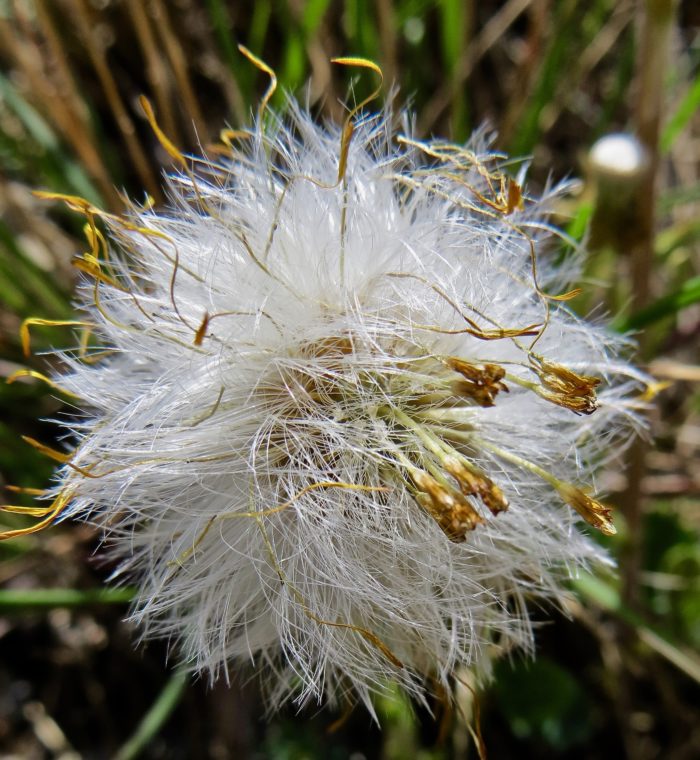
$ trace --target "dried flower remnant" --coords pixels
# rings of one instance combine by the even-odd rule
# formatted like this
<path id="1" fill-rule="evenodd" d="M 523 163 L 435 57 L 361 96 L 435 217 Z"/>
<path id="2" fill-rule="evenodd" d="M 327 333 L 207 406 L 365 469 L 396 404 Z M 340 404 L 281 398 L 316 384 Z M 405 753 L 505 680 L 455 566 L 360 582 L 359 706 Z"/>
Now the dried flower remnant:
<path id="1" fill-rule="evenodd" d="M 597 409 L 597 402 L 595 390 L 600 383 L 600 378 L 579 374 L 566 367 L 538 356 L 533 356 L 532 361 L 534 370 L 539 378 L 542 385 L 535 390 L 544 398 L 578 413 L 591 414 Z"/>
<path id="2" fill-rule="evenodd" d="M 360 699 L 371 709 L 371 694 L 389 678 L 420 699 L 436 683 L 449 690 L 455 667 L 466 664 L 484 678 L 495 655 L 516 646 L 533 647 L 527 600 L 558 601 L 574 568 L 605 557 L 579 527 L 578 516 L 607 534 L 614 531 L 608 510 L 583 490 L 610 455 L 612 438 L 635 425 L 634 396 L 644 379 L 620 357 L 625 340 L 571 315 L 559 293 L 576 273 L 555 268 L 539 253 L 550 229 L 545 219 L 556 189 L 536 200 L 506 173 L 483 132 L 464 147 L 398 136 L 393 114 L 351 114 L 343 128 L 319 126 L 292 100 L 285 118 L 264 111 L 249 131 L 228 134 L 211 159 L 186 160 L 145 112 L 181 171 L 168 179 L 170 205 L 163 209 L 135 207 L 123 217 L 104 214 L 80 198 L 62 197 L 86 218 L 90 251 L 75 261 L 85 276 L 78 292 L 83 318 L 64 324 L 84 329 L 76 348 L 61 352 L 64 369 L 50 381 L 70 394 L 85 413 L 70 424 L 76 446 L 68 455 L 28 441 L 62 463 L 49 507 L 5 507 L 41 519 L 23 534 L 67 515 L 102 525 L 110 552 L 121 562 L 115 577 L 136 579 L 139 590 L 132 614 L 147 635 L 178 639 L 183 659 L 214 677 L 252 662 L 261 672 L 273 705 L 286 700 Z M 27 348 L 30 326 L 51 324 L 35 318 L 23 327 Z"/>

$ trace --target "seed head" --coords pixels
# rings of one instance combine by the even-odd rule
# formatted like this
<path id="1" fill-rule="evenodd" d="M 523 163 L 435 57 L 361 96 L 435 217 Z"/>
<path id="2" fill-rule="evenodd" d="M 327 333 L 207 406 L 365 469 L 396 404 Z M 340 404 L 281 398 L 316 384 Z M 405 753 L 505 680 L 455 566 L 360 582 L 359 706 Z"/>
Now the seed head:
<path id="1" fill-rule="evenodd" d="M 82 413 L 68 425 L 76 445 L 58 472 L 57 501 L 45 513 L 91 520 L 103 528 L 107 550 L 120 561 L 116 576 L 139 584 L 132 616 L 146 635 L 176 640 L 183 660 L 214 677 L 251 665 L 261 673 L 273 706 L 284 700 L 360 699 L 371 709 L 370 694 L 391 679 L 419 698 L 436 685 L 449 688 L 454 669 L 462 664 L 486 677 L 494 655 L 533 644 L 527 601 L 560 600 L 564 581 L 580 566 L 605 556 L 580 528 L 580 517 L 606 533 L 613 530 L 608 511 L 581 490 L 611 455 L 610 443 L 635 422 L 633 394 L 643 379 L 619 357 L 625 341 L 573 315 L 560 295 L 576 272 L 577 254 L 556 269 L 543 246 L 552 231 L 546 217 L 558 188 L 533 199 L 524 188 L 524 174 L 508 177 L 486 134 L 478 132 L 465 147 L 399 135 L 392 113 L 356 117 L 350 127 L 320 126 L 292 101 L 285 119 L 266 114 L 253 128 L 209 157 L 179 162 L 183 170 L 168 179 L 170 203 L 163 209 L 133 207 L 125 217 L 106 216 L 79 198 L 67 201 L 87 216 L 91 251 L 77 261 L 85 276 L 78 293 L 86 334 L 75 350 L 62 351 L 63 369 L 53 380 L 72 395 Z M 100 215 L 110 229 L 109 245 L 95 226 Z"/>

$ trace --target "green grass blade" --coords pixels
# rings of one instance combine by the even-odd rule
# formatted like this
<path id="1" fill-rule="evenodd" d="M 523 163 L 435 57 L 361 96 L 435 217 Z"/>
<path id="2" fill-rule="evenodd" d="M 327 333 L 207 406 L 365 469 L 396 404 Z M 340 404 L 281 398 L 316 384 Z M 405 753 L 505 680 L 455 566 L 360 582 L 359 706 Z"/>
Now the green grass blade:
<path id="1" fill-rule="evenodd" d="M 345 21 L 347 34 L 350 44 L 354 46 L 354 50 L 349 48 L 348 53 L 375 59 L 379 48 L 379 43 L 376 19 L 372 11 L 372 4 L 364 0 L 351 0 L 345 4 Z"/>
<path id="2" fill-rule="evenodd" d="M 6 614 L 12 612 L 23 612 L 29 609 L 73 608 L 99 604 L 128 604 L 134 598 L 135 590 L 131 588 L 99 588 L 82 590 L 67 588 L 33 589 L 0 589 L 0 612 Z"/>
<path id="3" fill-rule="evenodd" d="M 655 255 L 662 260 L 678 248 L 685 248 L 693 246 L 700 241 L 700 218 L 681 221 L 676 224 L 661 231 L 657 236 L 655 242 Z"/>
<path id="4" fill-rule="evenodd" d="M 669 188 L 659 196 L 659 210 L 662 212 L 668 212 L 676 206 L 692 203 L 700 201 L 700 182 L 696 182 L 685 186 Z"/>
<path id="5" fill-rule="evenodd" d="M 686 126 L 700 106 L 700 72 L 691 85 L 676 111 L 670 119 L 662 133 L 661 140 L 661 148 L 663 152 L 667 152 L 673 145 L 676 139 Z"/>
<path id="6" fill-rule="evenodd" d="M 35 142 L 43 154 L 40 164 L 42 171 L 52 188 L 58 190 L 65 190 L 83 197 L 99 206 L 103 205 L 101 196 L 80 164 L 68 157 L 62 147 L 61 142 L 45 120 L 20 94 L 7 77 L 0 73 L 0 97 L 14 113 L 22 124 L 29 138 Z"/>
<path id="7" fill-rule="evenodd" d="M 256 53 L 262 50 L 267 34 L 272 10 L 270 0 L 257 0 L 254 6 L 253 13 L 249 29 L 249 33 L 247 46 L 252 51 Z"/>
<path id="8" fill-rule="evenodd" d="M 557 30 L 551 37 L 539 74 L 537 83 L 532 94 L 528 107 L 519 122 L 517 132 L 512 140 L 510 151 L 513 155 L 525 155 L 532 151 L 540 132 L 540 120 L 542 111 L 556 92 L 562 71 L 566 70 L 566 62 L 571 60 L 573 50 L 579 46 L 574 29 L 574 20 L 576 16 L 576 1 L 568 0 L 557 5 L 552 23 Z"/>
<path id="9" fill-rule="evenodd" d="M 10 229 L 0 220 L 0 298 L 14 313 L 25 316 L 32 311 L 63 318 L 71 312 L 69 296 L 58 288 L 53 280 L 25 254 L 18 244 Z"/>
<path id="10" fill-rule="evenodd" d="M 296 90 L 302 83 L 306 72 L 307 60 L 303 41 L 301 36 L 291 35 L 287 41 L 281 75 L 281 80 L 285 86 L 292 90 Z"/>
<path id="11" fill-rule="evenodd" d="M 174 672 L 165 686 L 130 738 L 119 750 L 114 756 L 115 760 L 132 760 L 140 755 L 161 729 L 179 702 L 189 680 L 189 674 L 183 667 Z"/>
<path id="12" fill-rule="evenodd" d="M 464 17 L 466 10 L 465 4 L 460 0 L 445 0 L 440 6 L 440 21 L 443 59 L 448 72 L 452 77 L 462 51 L 462 41 L 460 33 L 464 25 Z"/>
<path id="13" fill-rule="evenodd" d="M 241 61 L 239 54 L 231 33 L 232 27 L 228 10 L 225 3 L 220 0 L 206 0 L 206 4 L 211 22 L 221 49 L 232 72 L 236 71 Z"/>
<path id="14" fill-rule="evenodd" d="M 307 0 L 304 7 L 302 18 L 302 28 L 307 39 L 316 33 L 325 15 L 330 4 L 330 0 Z"/>
<path id="15" fill-rule="evenodd" d="M 700 275 L 689 280 L 679 289 L 658 299 L 647 307 L 615 324 L 616 329 L 622 332 L 644 328 L 674 314 L 691 305 L 700 302 Z"/>
<path id="16" fill-rule="evenodd" d="M 448 76 L 453 82 L 457 82 L 457 68 L 462 54 L 465 41 L 466 14 L 470 12 L 463 0 L 446 0 L 440 6 L 440 28 L 442 44 L 443 62 Z M 468 114 L 464 87 L 456 87 L 454 91 L 451 113 L 452 138 L 458 141 L 466 140 L 467 134 Z"/>
<path id="17" fill-rule="evenodd" d="M 585 575 L 574 581 L 573 586 L 577 593 L 582 597 L 613 613 L 622 620 L 634 628 L 642 641 L 658 654 L 665 658 L 693 680 L 700 683 L 700 659 L 695 653 L 684 650 L 651 628 L 637 615 L 623 605 L 618 590 L 603 580 L 591 575 Z"/>
<path id="18" fill-rule="evenodd" d="M 253 78 L 255 74 L 255 68 L 243 58 L 239 52 L 232 33 L 232 25 L 227 4 L 221 0 L 206 0 L 205 6 L 220 49 L 229 70 L 230 75 L 240 88 L 245 102 L 251 102 Z M 254 54 L 260 51 L 253 50 Z"/>

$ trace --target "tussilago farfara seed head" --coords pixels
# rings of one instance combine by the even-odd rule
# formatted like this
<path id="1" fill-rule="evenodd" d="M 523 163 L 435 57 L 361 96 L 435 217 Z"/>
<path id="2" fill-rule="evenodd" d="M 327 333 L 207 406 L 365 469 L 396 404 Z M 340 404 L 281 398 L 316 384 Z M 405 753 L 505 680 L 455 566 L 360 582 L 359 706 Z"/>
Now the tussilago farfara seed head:
<path id="1" fill-rule="evenodd" d="M 158 132 L 182 170 L 168 178 L 169 204 L 162 209 L 134 208 L 124 217 L 107 216 L 80 199 L 66 199 L 86 216 L 91 250 L 76 261 L 85 275 L 77 295 L 88 340 L 62 353 L 63 369 L 52 379 L 81 411 L 69 425 L 76 449 L 62 458 L 52 505 L 33 511 L 40 525 L 68 515 L 101 525 L 107 549 L 120 562 L 116 576 L 139 584 L 132 616 L 146 635 L 172 638 L 191 667 L 216 677 L 250 664 L 261 672 L 273 706 L 285 700 L 361 700 L 371 709 L 370 694 L 392 680 L 418 698 L 439 685 L 449 689 L 456 667 L 466 666 L 485 677 L 494 657 L 514 647 L 533 647 L 528 601 L 559 601 L 565 581 L 582 566 L 606 557 L 582 527 L 582 520 L 605 533 L 615 532 L 609 509 L 591 494 L 595 471 L 620 449 L 636 422 L 636 397 L 645 380 L 624 360 L 625 340 L 574 315 L 565 305 L 578 256 L 555 268 L 543 247 L 554 232 L 546 220 L 558 187 L 535 199 L 525 189 L 523 171 L 513 178 L 483 132 L 463 146 L 417 140 L 393 113 L 352 113 L 344 127 L 320 126 L 292 100 L 284 117 L 265 112 L 247 132 L 231 135 L 213 158 L 186 159 Z M 109 228 L 109 243 L 98 230 L 98 217 Z"/>

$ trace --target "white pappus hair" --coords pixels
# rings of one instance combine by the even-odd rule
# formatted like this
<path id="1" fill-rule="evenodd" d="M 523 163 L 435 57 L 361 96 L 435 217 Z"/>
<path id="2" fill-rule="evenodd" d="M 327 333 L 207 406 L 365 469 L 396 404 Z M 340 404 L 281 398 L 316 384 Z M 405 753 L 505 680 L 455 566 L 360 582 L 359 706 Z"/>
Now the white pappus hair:
<path id="1" fill-rule="evenodd" d="M 510 176 L 482 133 L 465 146 L 399 136 L 390 112 L 357 117 L 353 130 L 319 125 L 293 102 L 285 119 L 268 114 L 215 159 L 195 159 L 169 180 L 169 204 L 163 209 L 133 208 L 123 217 L 104 215 L 112 242 L 108 247 L 95 226 L 96 210 L 84 205 L 93 252 L 79 260 L 87 275 L 78 292 L 89 340 L 65 352 L 56 383 L 74 396 L 81 413 L 67 424 L 77 446 L 58 474 L 56 515 L 92 520 L 103 528 L 107 550 L 121 561 L 116 575 L 138 584 L 132 615 L 145 634 L 175 640 L 182 660 L 214 677 L 249 663 L 261 673 L 273 706 L 287 699 L 371 702 L 371 694 L 392 680 L 419 699 L 434 688 L 450 689 L 455 669 L 465 665 L 484 678 L 494 657 L 515 647 L 533 648 L 528 603 L 561 600 L 566 578 L 605 555 L 581 528 L 581 518 L 606 533 L 614 532 L 608 509 L 588 494 L 596 472 L 636 424 L 635 397 L 645 380 L 622 357 L 625 340 L 574 315 L 558 296 L 576 274 L 576 254 L 557 268 L 542 247 L 553 231 L 546 219 L 557 190 L 534 199 Z"/>

